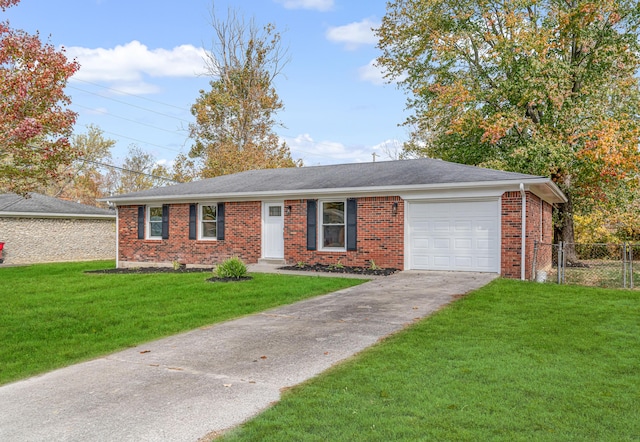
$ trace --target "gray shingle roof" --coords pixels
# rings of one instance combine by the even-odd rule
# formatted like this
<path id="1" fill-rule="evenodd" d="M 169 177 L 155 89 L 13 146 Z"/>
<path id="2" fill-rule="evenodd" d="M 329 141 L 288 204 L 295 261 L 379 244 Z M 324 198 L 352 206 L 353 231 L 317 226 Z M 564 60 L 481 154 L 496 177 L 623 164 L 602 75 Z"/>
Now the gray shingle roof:
<path id="1" fill-rule="evenodd" d="M 0 217 L 4 214 L 18 214 L 22 213 L 32 215 L 39 214 L 49 216 L 55 215 L 60 216 L 68 215 L 71 216 L 102 217 L 109 216 L 115 217 L 114 211 L 109 210 L 64 200 L 43 195 L 36 193 L 30 193 L 28 199 L 16 194 L 8 193 L 10 194 L 0 194 Z"/>
<path id="2" fill-rule="evenodd" d="M 518 173 L 507 172 L 464 165 L 433 159 L 414 159 L 408 160 L 333 165 L 295 168 L 255 170 L 193 182 L 175 185 L 111 197 L 111 201 L 164 197 L 195 196 L 200 195 L 207 196 L 275 192 L 291 193 L 296 191 L 393 187 L 438 184 L 451 184 L 474 183 L 497 181 L 510 181 L 517 182 L 539 178 L 545 178 Z"/>

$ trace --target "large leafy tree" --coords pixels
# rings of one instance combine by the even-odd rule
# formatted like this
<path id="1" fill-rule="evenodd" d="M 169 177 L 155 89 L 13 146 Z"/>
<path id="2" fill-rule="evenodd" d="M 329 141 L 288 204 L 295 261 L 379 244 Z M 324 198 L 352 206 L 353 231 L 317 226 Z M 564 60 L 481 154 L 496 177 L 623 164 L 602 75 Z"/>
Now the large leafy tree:
<path id="1" fill-rule="evenodd" d="M 70 139 L 72 148 L 76 150 L 80 156 L 68 166 L 59 166 L 59 174 L 60 178 L 46 189 L 45 193 L 53 196 L 80 202 L 84 204 L 94 205 L 98 204 L 96 199 L 107 196 L 112 185 L 109 179 L 114 176 L 108 171 L 112 161 L 111 150 L 117 141 L 105 137 L 103 131 L 95 125 L 89 125 L 86 133 L 73 135 Z"/>
<path id="2" fill-rule="evenodd" d="M 118 194 L 141 191 L 174 183 L 174 181 L 168 178 L 169 172 L 165 166 L 157 163 L 155 157 L 134 144 L 129 146 L 128 156 L 124 159 L 122 167 L 114 169 L 116 176 L 114 180 L 115 184 L 114 193 Z"/>
<path id="3" fill-rule="evenodd" d="M 412 136 L 405 149 L 412 153 L 466 163 L 553 177 L 570 200 L 560 208 L 561 237 L 566 241 L 573 241 L 573 211 L 587 211 L 595 204 L 613 203 L 620 187 L 627 189 L 637 180 L 629 179 L 637 173 L 640 101 L 637 73 L 640 60 L 638 33 L 640 10 L 637 1 L 617 0 L 394 0 L 387 5 L 387 12 L 377 33 L 382 54 L 377 60 L 390 80 L 395 80 L 409 95 L 408 108 L 414 112 L 405 123 L 412 128 Z"/>
<path id="4" fill-rule="evenodd" d="M 79 153 L 70 147 L 69 138 L 77 115 L 66 107 L 71 101 L 64 91 L 67 81 L 79 68 L 77 62 L 69 62 L 63 52 L 55 49 L 52 45 L 41 41 L 38 35 L 31 35 L 23 31 L 14 29 L 6 22 L 0 22 L 0 188 L 23 194 L 49 183 L 57 177 L 61 165 L 70 164 Z M 17 4 L 20 0 L 0 0 L 0 9 L 4 12 L 7 8 Z"/>
<path id="5" fill-rule="evenodd" d="M 186 163 L 191 160 L 192 164 L 178 164 L 182 170 L 192 169 L 195 163 L 200 176 L 205 178 L 247 170 L 299 166 L 291 157 L 289 147 L 273 132 L 278 123 L 275 115 L 284 107 L 275 89 L 275 80 L 281 73 L 282 68 L 286 63 L 286 51 L 282 49 L 280 35 L 271 24 L 260 30 L 252 20 L 248 22 L 230 9 L 227 20 L 219 20 L 212 11 L 211 22 L 215 35 L 213 45 L 207 56 L 208 74 L 214 79 L 210 82 L 211 90 L 201 92 L 191 110 L 197 121 L 190 126 L 190 134 L 195 142 L 188 155 L 178 159 Z"/>

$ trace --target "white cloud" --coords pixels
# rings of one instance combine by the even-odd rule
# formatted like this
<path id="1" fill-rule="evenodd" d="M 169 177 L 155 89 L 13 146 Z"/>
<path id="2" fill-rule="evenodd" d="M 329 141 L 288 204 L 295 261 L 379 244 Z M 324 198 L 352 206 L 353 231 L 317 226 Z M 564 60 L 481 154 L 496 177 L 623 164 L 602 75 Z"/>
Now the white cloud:
<path id="1" fill-rule="evenodd" d="M 376 153 L 376 160 L 390 159 L 384 153 L 383 149 L 390 140 L 386 141 L 375 146 L 357 146 L 349 147 L 339 142 L 331 141 L 316 141 L 310 135 L 305 133 L 293 138 L 286 138 L 285 140 L 291 151 L 293 157 L 303 159 L 305 166 L 347 163 L 371 162 L 373 159 L 372 153 Z"/>
<path id="2" fill-rule="evenodd" d="M 66 47 L 66 54 L 71 58 L 75 58 L 82 66 L 73 78 L 80 80 L 113 83 L 117 83 L 120 89 L 127 88 L 126 92 L 137 93 L 152 93 L 157 91 L 156 87 L 143 81 L 144 76 L 157 77 L 194 77 L 205 72 L 205 50 L 191 45 L 182 45 L 169 50 L 161 48 L 157 49 L 150 49 L 145 45 L 137 41 L 132 41 L 124 45 L 119 45 L 114 48 L 100 48 Z"/>
<path id="3" fill-rule="evenodd" d="M 327 39 L 336 43 L 343 43 L 348 50 L 353 50 L 363 45 L 373 45 L 377 43 L 377 39 L 372 29 L 378 27 L 380 24 L 369 19 L 364 19 L 359 22 L 354 22 L 346 25 L 329 28 L 326 34 Z"/>
<path id="4" fill-rule="evenodd" d="M 334 0 L 275 0 L 276 2 L 281 4 L 287 9 L 303 9 L 323 11 L 328 11 L 333 9 L 334 4 Z"/>
<path id="5" fill-rule="evenodd" d="M 382 70 L 375 64 L 377 60 L 373 59 L 366 65 L 359 68 L 358 71 L 359 78 L 363 81 L 369 82 L 375 85 L 381 85 L 385 84 L 384 74 Z"/>

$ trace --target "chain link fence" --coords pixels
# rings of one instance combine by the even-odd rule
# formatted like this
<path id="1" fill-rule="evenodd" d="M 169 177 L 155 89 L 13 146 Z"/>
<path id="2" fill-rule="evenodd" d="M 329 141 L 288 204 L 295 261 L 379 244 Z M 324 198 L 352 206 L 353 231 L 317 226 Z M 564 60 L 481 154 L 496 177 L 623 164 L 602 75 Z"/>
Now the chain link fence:
<path id="1" fill-rule="evenodd" d="M 559 244 L 535 243 L 532 273 L 534 279 L 539 282 L 552 282 L 562 284 L 573 284 L 614 288 L 634 288 L 640 284 L 640 274 L 634 272 L 636 268 L 640 271 L 640 263 L 635 262 L 640 259 L 640 243 L 627 243 L 577 244 L 560 242 Z"/>

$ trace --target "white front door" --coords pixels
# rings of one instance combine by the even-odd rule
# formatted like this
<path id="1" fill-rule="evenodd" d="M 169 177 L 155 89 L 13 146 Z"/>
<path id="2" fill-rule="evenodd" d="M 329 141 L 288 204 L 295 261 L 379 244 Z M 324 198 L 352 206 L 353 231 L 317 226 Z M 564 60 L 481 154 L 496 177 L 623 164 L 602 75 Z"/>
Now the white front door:
<path id="1" fill-rule="evenodd" d="M 280 202 L 265 202 L 263 205 L 263 258 L 273 258 L 280 259 L 284 258 L 284 203 Z"/>

